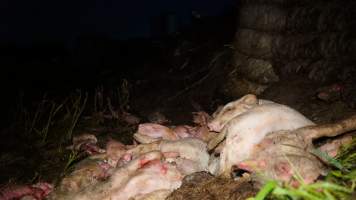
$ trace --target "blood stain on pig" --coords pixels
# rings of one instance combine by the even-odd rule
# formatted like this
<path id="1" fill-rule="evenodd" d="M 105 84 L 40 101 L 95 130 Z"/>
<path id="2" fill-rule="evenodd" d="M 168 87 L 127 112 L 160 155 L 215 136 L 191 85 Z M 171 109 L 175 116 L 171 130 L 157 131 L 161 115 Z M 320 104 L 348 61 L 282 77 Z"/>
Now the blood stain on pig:
<path id="1" fill-rule="evenodd" d="M 280 174 L 277 175 L 283 179 L 288 180 L 293 174 L 291 170 L 291 168 L 290 163 L 283 162 L 279 162 L 281 163 L 277 163 L 279 164 L 275 166 L 276 172 Z"/>
<path id="2" fill-rule="evenodd" d="M 140 168 L 141 168 L 151 161 L 152 160 L 147 159 L 143 157 L 139 162 L 139 164 Z"/>
<path id="3" fill-rule="evenodd" d="M 251 163 L 242 162 L 237 165 L 239 169 L 241 169 L 251 172 L 253 169 L 253 164 Z"/>

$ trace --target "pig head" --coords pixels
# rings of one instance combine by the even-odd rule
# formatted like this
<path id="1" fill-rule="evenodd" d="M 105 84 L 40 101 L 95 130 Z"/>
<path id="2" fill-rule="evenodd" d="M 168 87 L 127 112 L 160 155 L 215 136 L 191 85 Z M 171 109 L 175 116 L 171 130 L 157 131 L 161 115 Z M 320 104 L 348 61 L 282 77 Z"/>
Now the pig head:
<path id="1" fill-rule="evenodd" d="M 112 193 L 109 199 L 125 200 L 131 198 L 142 196 L 149 194 L 158 190 L 169 190 L 170 192 L 180 187 L 183 177 L 177 168 L 172 164 L 164 162 L 160 160 L 155 160 L 146 164 L 146 165 L 135 172 L 122 188 Z"/>
<path id="2" fill-rule="evenodd" d="M 213 114 L 213 120 L 211 120 L 208 124 L 209 129 L 212 131 L 220 132 L 227 123 L 235 117 L 245 112 L 251 108 L 257 105 L 258 105 L 258 100 L 256 96 L 251 94 L 248 94 L 235 101 L 229 103 L 220 109 L 219 109 L 214 113 Z"/>
<path id="3" fill-rule="evenodd" d="M 143 123 L 145 124 L 140 124 L 138 128 L 137 133 L 134 134 L 134 138 L 141 143 L 149 143 L 163 139 L 164 140 L 176 140 L 180 138 L 174 133 L 174 131 L 167 127 L 159 124 L 151 123 Z"/>
<path id="4" fill-rule="evenodd" d="M 194 138 L 185 138 L 175 141 L 162 141 L 160 145 L 160 150 L 163 154 L 174 153 L 178 153 L 172 159 L 177 165 L 179 169 L 181 169 L 184 174 L 189 174 L 200 171 L 208 171 L 209 155 L 207 151 L 206 143 L 198 139 Z"/>

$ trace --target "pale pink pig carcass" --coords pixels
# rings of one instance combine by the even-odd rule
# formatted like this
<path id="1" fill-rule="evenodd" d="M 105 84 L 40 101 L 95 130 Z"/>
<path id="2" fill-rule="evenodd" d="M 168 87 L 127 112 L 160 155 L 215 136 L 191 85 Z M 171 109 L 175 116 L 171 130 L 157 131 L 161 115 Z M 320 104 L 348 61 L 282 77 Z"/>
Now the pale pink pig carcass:
<path id="1" fill-rule="evenodd" d="M 254 145 L 258 144 L 269 133 L 284 130 L 293 130 L 305 126 L 314 125 L 314 123 L 295 110 L 284 105 L 273 103 L 266 104 L 263 104 L 252 108 L 246 112 L 232 119 L 225 126 L 222 132 L 226 137 L 225 146 L 224 146 L 220 155 L 220 174 L 229 174 L 232 166 L 238 164 L 242 161 L 249 158 Z"/>
<path id="2" fill-rule="evenodd" d="M 147 195 L 158 190 L 167 190 L 172 191 L 180 187 L 183 177 L 179 170 L 177 169 L 175 165 L 159 160 L 151 161 L 135 172 L 123 187 L 116 191 L 112 193 L 109 199 L 126 200 L 126 199 L 139 197 Z"/>
<path id="3" fill-rule="evenodd" d="M 320 125 L 313 125 L 300 128 L 295 130 L 272 132 L 265 136 L 262 141 L 255 145 L 252 150 L 250 156 L 246 159 L 237 163 L 237 166 L 242 169 L 253 172 L 261 179 L 273 179 L 289 183 L 293 185 L 298 185 L 301 181 L 308 184 L 314 182 L 319 175 L 325 174 L 325 166 L 321 159 L 315 153 L 315 148 L 312 142 L 314 140 L 323 137 L 333 137 L 356 129 L 356 115 L 335 123 Z M 325 144 L 335 150 L 338 145 L 334 144 L 350 141 L 351 137 L 347 136 L 340 139 L 335 140 L 335 143 Z"/>
<path id="4" fill-rule="evenodd" d="M 31 185 L 13 185 L 13 184 L 2 186 L 0 189 L 0 199 L 3 200 L 26 199 L 24 198 L 30 199 L 41 200 L 46 198 L 53 190 L 53 185 L 50 184 L 45 182 L 39 182 L 39 183 Z"/>
<path id="5" fill-rule="evenodd" d="M 198 138 L 204 141 L 208 141 L 209 140 L 213 137 L 214 133 L 210 132 L 206 126 L 198 126 L 192 127 L 194 126 L 183 125 L 175 126 L 171 128 L 158 124 L 147 123 L 145 124 L 140 124 L 138 130 L 134 135 L 135 140 L 141 143 L 150 143 L 155 142 L 161 140 L 172 140 L 172 141 L 181 139 L 182 138 L 187 138 L 191 137 L 194 138 Z"/>
<path id="6" fill-rule="evenodd" d="M 163 158 L 162 155 L 159 151 L 153 151 L 142 155 L 123 166 L 114 170 L 108 180 L 101 182 L 96 183 L 95 185 L 91 185 L 85 188 L 82 188 L 80 191 L 68 192 L 65 193 L 60 191 L 52 193 L 49 197 L 50 200 L 64 200 L 68 199 L 79 200 L 91 200 L 116 199 L 115 196 L 116 192 L 125 186 L 132 176 L 136 174 L 137 170 L 143 167 L 151 161 Z"/>
<path id="7" fill-rule="evenodd" d="M 139 124 L 138 131 L 134 135 L 135 140 L 136 140 L 141 143 L 150 143 L 159 140 L 163 139 L 164 140 L 175 140 L 179 139 L 177 135 L 169 128 L 165 126 L 159 124 L 149 123 Z"/>
<path id="8" fill-rule="evenodd" d="M 208 124 L 208 126 L 211 131 L 220 132 L 227 123 L 235 117 L 245 112 L 251 108 L 257 105 L 258 105 L 258 100 L 256 96 L 251 94 L 248 94 L 235 101 L 229 103 L 222 107 L 218 108 L 218 110 L 214 113 L 213 114 L 213 118 Z"/>
<path id="9" fill-rule="evenodd" d="M 185 138 L 175 141 L 162 141 L 160 145 L 160 151 L 165 154 L 170 153 L 177 153 L 172 160 L 177 163 L 177 167 L 181 170 L 183 174 L 190 174 L 195 172 L 204 171 L 208 171 L 209 155 L 207 151 L 206 143 L 198 139 L 194 138 Z"/>

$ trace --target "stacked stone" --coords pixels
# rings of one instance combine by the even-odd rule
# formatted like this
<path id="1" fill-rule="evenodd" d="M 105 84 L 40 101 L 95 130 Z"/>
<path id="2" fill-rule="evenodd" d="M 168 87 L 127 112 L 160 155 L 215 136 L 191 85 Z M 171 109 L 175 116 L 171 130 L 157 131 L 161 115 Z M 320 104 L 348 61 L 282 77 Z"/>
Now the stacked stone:
<path id="1" fill-rule="evenodd" d="M 356 55 L 356 37 L 354 29 L 356 26 L 356 2 L 349 0 L 274 0 L 241 0 L 239 5 L 238 26 L 234 43 L 234 56 L 233 60 L 235 72 L 239 77 L 243 77 L 245 80 L 260 89 L 254 93 L 260 92 L 270 84 L 289 77 L 292 75 L 302 75 L 320 83 L 325 83 L 339 79 L 343 79 L 355 67 Z"/>

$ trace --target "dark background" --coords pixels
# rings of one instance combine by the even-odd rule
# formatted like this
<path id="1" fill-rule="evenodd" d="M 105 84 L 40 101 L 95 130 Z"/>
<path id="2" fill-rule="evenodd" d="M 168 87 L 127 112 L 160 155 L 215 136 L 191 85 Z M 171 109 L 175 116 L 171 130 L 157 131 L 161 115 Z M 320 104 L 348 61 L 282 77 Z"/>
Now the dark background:
<path id="1" fill-rule="evenodd" d="M 59 41 L 69 43 L 81 33 L 97 33 L 117 39 L 124 39 L 136 37 L 150 37 L 150 21 L 153 17 L 167 13 L 171 13 L 175 15 L 177 25 L 182 26 L 191 23 L 191 14 L 194 10 L 204 16 L 220 14 L 224 9 L 232 4 L 232 0 L 225 0 L 221 1 L 213 0 L 196 0 L 192 1 L 184 0 L 179 1 L 175 0 L 167 1 L 163 0 L 149 1 L 138 0 L 134 1 L 110 0 L 101 1 L 97 0 L 80 0 L 76 1 L 62 0 L 49 1 L 39 0 L 32 1 L 20 0 L 6 0 L 1 2 L 0 7 L 1 17 L 3 21 L 1 27 L 1 42 L 7 42 L 11 41 L 21 45 L 29 45 L 41 41 Z"/>
<path id="2" fill-rule="evenodd" d="M 197 0 L 193 1 L 183 0 L 166 1 L 162 0 L 150 1 L 80 0 L 76 1 L 62 0 L 49 1 L 39 0 L 30 1 L 24 0 L 6 0 L 0 2 L 0 81 L 2 97 L 1 109 L 4 113 L 2 123 L 7 125 L 12 120 L 21 99 L 21 103 L 29 104 L 40 101 L 44 95 L 56 97 L 65 97 L 69 92 L 76 89 L 91 90 L 99 85 L 104 85 L 110 87 L 116 87 L 124 77 L 132 82 L 149 78 L 154 79 L 158 72 L 167 72 L 172 65 L 170 57 L 175 48 L 181 44 L 182 40 L 199 41 L 204 44 L 208 41 L 217 42 L 219 38 L 230 42 L 232 38 L 224 35 L 233 35 L 235 26 L 234 22 L 235 18 L 231 13 L 234 9 L 235 3 L 231 0 L 218 1 L 214 0 Z M 213 38 L 215 34 L 223 34 Z M 231 30 L 225 32 L 226 27 Z M 227 21 L 226 17 L 233 20 Z"/>

